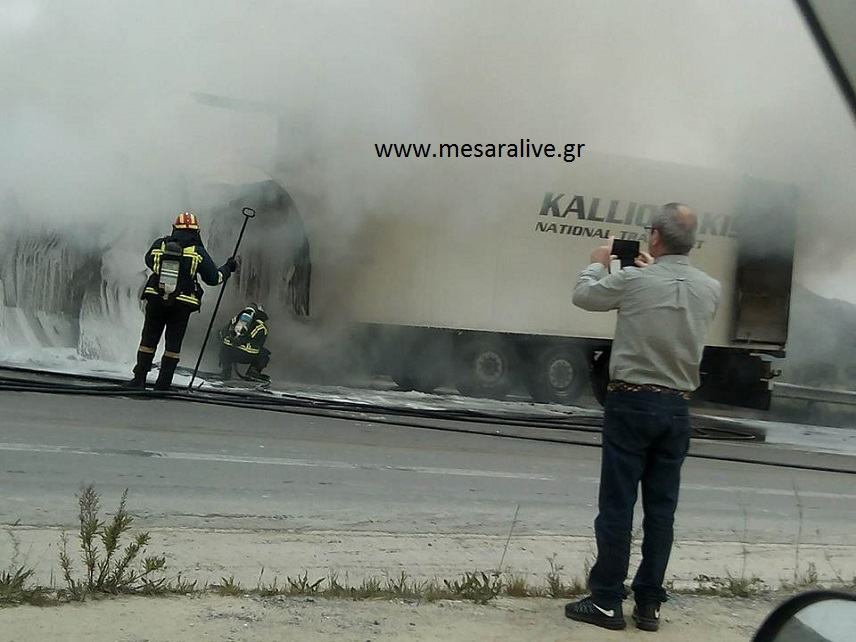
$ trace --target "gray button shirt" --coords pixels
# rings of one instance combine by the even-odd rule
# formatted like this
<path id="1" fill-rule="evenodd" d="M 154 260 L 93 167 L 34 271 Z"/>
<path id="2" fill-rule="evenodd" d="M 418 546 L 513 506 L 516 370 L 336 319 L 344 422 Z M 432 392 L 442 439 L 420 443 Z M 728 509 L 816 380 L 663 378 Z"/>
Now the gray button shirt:
<path id="1" fill-rule="evenodd" d="M 588 311 L 619 310 L 610 361 L 610 379 L 637 384 L 653 384 L 683 391 L 693 391 L 700 386 L 699 367 L 708 330 L 714 318 L 721 296 L 721 287 L 718 281 L 692 266 L 686 255 L 666 255 L 658 258 L 654 264 L 644 268 L 627 267 L 611 275 L 603 264 L 593 263 L 581 272 L 573 292 L 573 304 Z"/>

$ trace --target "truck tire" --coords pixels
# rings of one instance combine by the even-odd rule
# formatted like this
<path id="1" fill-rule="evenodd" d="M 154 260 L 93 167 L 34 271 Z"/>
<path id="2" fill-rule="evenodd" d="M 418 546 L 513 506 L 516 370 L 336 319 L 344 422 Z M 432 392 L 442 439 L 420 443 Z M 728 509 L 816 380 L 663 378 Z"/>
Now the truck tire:
<path id="1" fill-rule="evenodd" d="M 538 354 L 531 368 L 527 384 L 530 394 L 535 401 L 543 402 L 569 404 L 575 402 L 583 392 L 589 380 L 588 367 L 587 361 L 582 351 L 576 348 L 567 346 L 554 346 L 545 349 Z"/>
<path id="2" fill-rule="evenodd" d="M 501 399 L 512 389 L 516 358 L 512 346 L 499 338 L 487 337 L 468 338 L 460 345 L 456 361 L 455 374 L 455 386 L 462 395 Z"/>

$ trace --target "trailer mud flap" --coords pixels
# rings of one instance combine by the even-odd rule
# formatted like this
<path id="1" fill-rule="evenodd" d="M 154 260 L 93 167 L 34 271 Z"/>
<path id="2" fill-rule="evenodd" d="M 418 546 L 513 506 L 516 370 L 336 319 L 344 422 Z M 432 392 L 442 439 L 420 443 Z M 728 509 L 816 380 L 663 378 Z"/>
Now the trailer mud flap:
<path id="1" fill-rule="evenodd" d="M 695 393 L 696 398 L 716 403 L 761 410 L 770 410 L 771 394 L 770 380 L 772 376 L 770 361 L 749 353 L 707 349 L 701 364 L 701 386 Z"/>
<path id="2" fill-rule="evenodd" d="M 769 410 L 772 396 L 770 380 L 774 375 L 771 369 L 771 362 L 758 355 L 726 349 L 707 348 L 700 367 L 701 379 L 701 386 L 693 395 L 694 399 L 759 410 Z M 610 352 L 608 348 L 594 352 L 590 371 L 593 394 L 600 405 L 604 405 L 609 381 L 609 372 L 608 368 Z"/>

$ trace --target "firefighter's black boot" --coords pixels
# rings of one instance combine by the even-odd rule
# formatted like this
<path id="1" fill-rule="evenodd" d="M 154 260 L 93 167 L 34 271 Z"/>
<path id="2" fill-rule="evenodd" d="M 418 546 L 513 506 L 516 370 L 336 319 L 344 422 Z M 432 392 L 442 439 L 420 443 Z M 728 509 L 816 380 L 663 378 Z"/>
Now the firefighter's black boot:
<path id="1" fill-rule="evenodd" d="M 221 371 L 220 376 L 222 380 L 228 380 L 232 378 L 233 363 L 231 358 L 230 347 L 225 344 L 221 343 L 219 355 L 219 363 L 221 367 Z M 220 332 L 221 340 L 224 334 L 224 331 Z"/>
<path id="2" fill-rule="evenodd" d="M 133 370 L 134 376 L 131 380 L 125 383 L 125 387 L 137 389 L 145 389 L 147 375 L 151 368 L 154 356 L 154 352 L 138 350 L 137 355 L 137 362 Z"/>
<path id="3" fill-rule="evenodd" d="M 160 368 L 157 380 L 155 385 L 155 389 L 161 391 L 169 391 L 175 371 L 179 361 L 178 357 L 164 355 L 161 360 Z"/>
<path id="4" fill-rule="evenodd" d="M 247 379 L 264 382 L 270 381 L 269 376 L 261 372 L 255 365 L 251 365 L 248 369 L 245 375 Z"/>

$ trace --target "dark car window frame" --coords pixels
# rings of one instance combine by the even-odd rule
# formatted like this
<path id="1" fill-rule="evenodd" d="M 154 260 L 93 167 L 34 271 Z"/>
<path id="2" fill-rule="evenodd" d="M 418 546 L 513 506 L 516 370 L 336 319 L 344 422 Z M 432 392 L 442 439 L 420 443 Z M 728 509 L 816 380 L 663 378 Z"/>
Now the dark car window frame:
<path id="1" fill-rule="evenodd" d="M 852 116 L 856 121 L 856 91 L 850 77 L 827 34 L 812 4 L 812 0 L 795 0 L 795 1 L 820 49 L 833 76 L 850 108 Z M 850 69 L 850 73 L 856 75 L 856 69 Z"/>

